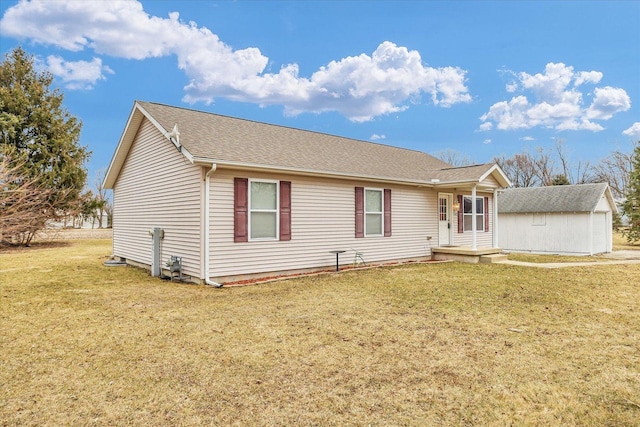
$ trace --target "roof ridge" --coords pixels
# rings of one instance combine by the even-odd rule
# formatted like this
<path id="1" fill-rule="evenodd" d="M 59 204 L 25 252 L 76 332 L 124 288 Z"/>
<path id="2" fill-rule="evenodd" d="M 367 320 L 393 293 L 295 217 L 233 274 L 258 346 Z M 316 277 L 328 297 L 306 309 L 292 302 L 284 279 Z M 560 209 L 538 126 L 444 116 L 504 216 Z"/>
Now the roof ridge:
<path id="1" fill-rule="evenodd" d="M 534 190 L 554 188 L 566 188 L 582 186 L 606 186 L 609 184 L 605 182 L 601 182 L 597 183 L 584 183 L 578 184 L 556 185 L 539 186 L 521 187 L 512 187 L 507 190 Z"/>
<path id="2" fill-rule="evenodd" d="M 488 162 L 486 163 L 479 163 L 471 165 L 453 166 L 445 168 L 439 169 L 440 171 L 458 169 L 456 170 L 467 168 L 477 167 L 490 165 L 494 165 L 497 163 L 493 162 Z"/>

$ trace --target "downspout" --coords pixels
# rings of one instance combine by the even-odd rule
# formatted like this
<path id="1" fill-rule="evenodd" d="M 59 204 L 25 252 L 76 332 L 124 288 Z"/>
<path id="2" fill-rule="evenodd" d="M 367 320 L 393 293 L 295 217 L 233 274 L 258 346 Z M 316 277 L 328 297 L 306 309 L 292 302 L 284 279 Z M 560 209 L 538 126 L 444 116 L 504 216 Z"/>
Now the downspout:
<path id="1" fill-rule="evenodd" d="M 211 163 L 211 169 L 205 174 L 205 206 L 204 213 L 205 217 L 204 230 L 204 275 L 205 275 L 204 279 L 206 284 L 218 288 L 220 288 L 224 285 L 210 280 L 210 228 L 210 182 L 209 175 L 216 171 L 217 166 L 216 163 Z"/>

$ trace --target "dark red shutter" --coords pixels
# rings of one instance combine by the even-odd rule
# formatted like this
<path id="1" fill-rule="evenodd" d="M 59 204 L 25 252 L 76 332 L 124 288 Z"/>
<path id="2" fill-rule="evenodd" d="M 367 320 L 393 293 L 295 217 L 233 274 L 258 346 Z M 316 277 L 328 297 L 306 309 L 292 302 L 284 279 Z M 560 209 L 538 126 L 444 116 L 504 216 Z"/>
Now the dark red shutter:
<path id="1" fill-rule="evenodd" d="M 458 233 L 462 233 L 464 232 L 463 223 L 463 213 L 464 209 L 463 200 L 463 196 L 461 195 L 457 195 L 457 199 L 459 206 L 458 215 L 457 213 L 458 227 Z"/>
<path id="2" fill-rule="evenodd" d="M 248 242 L 248 178 L 234 178 L 234 242 Z"/>
<path id="3" fill-rule="evenodd" d="M 280 241 L 287 241 L 291 240 L 291 182 L 285 181 L 280 181 Z"/>
<path id="4" fill-rule="evenodd" d="M 391 189 L 384 189 L 384 237 L 390 237 L 392 232 L 391 223 Z"/>
<path id="5" fill-rule="evenodd" d="M 364 238 L 364 187 L 355 187 L 355 238 Z"/>
<path id="6" fill-rule="evenodd" d="M 484 231 L 487 232 L 489 231 L 489 202 L 488 197 L 484 197 Z"/>

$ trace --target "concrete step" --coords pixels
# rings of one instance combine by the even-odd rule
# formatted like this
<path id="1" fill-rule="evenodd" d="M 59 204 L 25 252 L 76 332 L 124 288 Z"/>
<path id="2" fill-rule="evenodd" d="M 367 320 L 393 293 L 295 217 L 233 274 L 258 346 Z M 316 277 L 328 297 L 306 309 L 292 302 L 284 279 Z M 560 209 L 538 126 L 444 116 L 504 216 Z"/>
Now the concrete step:
<path id="1" fill-rule="evenodd" d="M 500 254 L 494 254 L 484 255 L 480 256 L 479 262 L 482 263 L 498 263 L 507 261 L 508 257 L 506 254 L 502 254 L 498 253 Z"/>

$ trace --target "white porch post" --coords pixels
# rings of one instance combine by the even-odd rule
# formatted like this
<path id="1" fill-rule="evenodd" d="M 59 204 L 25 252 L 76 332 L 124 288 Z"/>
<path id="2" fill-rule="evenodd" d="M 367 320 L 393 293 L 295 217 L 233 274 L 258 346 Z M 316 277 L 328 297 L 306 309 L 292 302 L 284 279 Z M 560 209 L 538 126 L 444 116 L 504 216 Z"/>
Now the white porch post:
<path id="1" fill-rule="evenodd" d="M 498 191 L 496 188 L 493 193 L 493 248 L 499 248 L 498 213 Z"/>
<path id="2" fill-rule="evenodd" d="M 472 250 L 477 250 L 477 232 L 476 209 L 476 184 L 472 188 L 472 192 L 471 196 L 472 202 Z"/>

